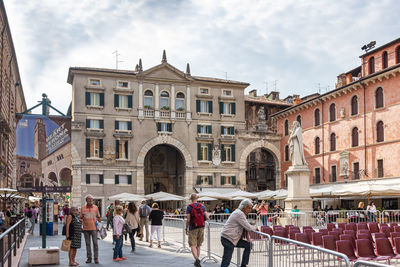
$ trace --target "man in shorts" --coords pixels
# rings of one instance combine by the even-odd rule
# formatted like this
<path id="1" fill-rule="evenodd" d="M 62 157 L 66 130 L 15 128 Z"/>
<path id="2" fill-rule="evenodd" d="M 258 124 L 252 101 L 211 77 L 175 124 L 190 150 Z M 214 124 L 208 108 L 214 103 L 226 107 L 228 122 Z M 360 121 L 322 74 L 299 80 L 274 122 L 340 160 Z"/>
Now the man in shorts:
<path id="1" fill-rule="evenodd" d="M 188 205 L 186 215 L 187 213 L 186 232 L 188 236 L 188 242 L 191 249 L 192 254 L 195 260 L 194 266 L 201 267 L 200 261 L 199 256 L 200 258 L 200 249 L 204 239 L 204 232 L 205 220 L 209 219 L 208 215 L 206 212 L 205 208 L 201 203 L 197 203 L 198 198 L 197 194 L 193 193 L 190 198 L 192 204 Z"/>

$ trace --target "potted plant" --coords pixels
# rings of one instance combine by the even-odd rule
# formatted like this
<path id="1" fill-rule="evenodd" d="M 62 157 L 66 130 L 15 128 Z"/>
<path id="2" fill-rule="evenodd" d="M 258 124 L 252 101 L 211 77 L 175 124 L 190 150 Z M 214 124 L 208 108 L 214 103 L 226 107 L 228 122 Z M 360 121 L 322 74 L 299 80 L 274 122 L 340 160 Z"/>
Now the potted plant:
<path id="1" fill-rule="evenodd" d="M 151 106 L 149 105 L 144 105 L 144 108 L 147 109 L 151 109 Z"/>
<path id="2" fill-rule="evenodd" d="M 171 109 L 167 106 L 164 106 L 160 109 L 164 110 L 168 110 Z"/>
<path id="3" fill-rule="evenodd" d="M 183 107 L 179 107 L 178 109 L 177 107 L 177 111 L 184 111 L 184 108 Z"/>

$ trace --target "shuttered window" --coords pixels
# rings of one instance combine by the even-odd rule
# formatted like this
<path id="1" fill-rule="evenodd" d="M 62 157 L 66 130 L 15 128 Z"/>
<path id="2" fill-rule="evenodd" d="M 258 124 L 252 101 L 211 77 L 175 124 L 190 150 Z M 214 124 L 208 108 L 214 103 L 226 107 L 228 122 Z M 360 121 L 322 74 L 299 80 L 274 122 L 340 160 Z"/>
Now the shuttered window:
<path id="1" fill-rule="evenodd" d="M 333 103 L 332 103 L 329 108 L 329 114 L 330 122 L 332 122 L 336 120 L 336 105 Z"/>
<path id="2" fill-rule="evenodd" d="M 358 113 L 358 98 L 357 96 L 353 96 L 351 100 L 351 115 L 357 115 Z"/>
<path id="3" fill-rule="evenodd" d="M 289 146 L 287 145 L 285 145 L 284 158 L 285 161 L 289 161 Z"/>
<path id="4" fill-rule="evenodd" d="M 388 55 L 387 51 L 384 51 L 382 55 L 382 69 L 384 69 L 388 67 Z"/>
<path id="5" fill-rule="evenodd" d="M 285 136 L 288 136 L 289 134 L 289 124 L 288 120 L 285 120 L 284 127 L 284 132 Z"/>
<path id="6" fill-rule="evenodd" d="M 333 132 L 330 136 L 330 151 L 335 151 L 336 149 L 336 134 L 334 133 Z"/>
<path id="7" fill-rule="evenodd" d="M 376 108 L 382 108 L 384 105 L 383 93 L 383 89 L 380 87 L 376 89 L 375 96 L 375 102 Z"/>
<path id="8" fill-rule="evenodd" d="M 314 112 L 314 126 L 319 126 L 320 124 L 320 110 L 318 109 L 317 108 Z"/>
<path id="9" fill-rule="evenodd" d="M 383 142 L 384 140 L 384 125 L 382 121 L 379 121 L 377 124 L 376 129 L 377 127 L 377 142 Z"/>
<path id="10" fill-rule="evenodd" d="M 359 142 L 358 129 L 357 127 L 353 128 L 352 133 L 352 147 L 357 147 L 359 144 Z"/>
<path id="11" fill-rule="evenodd" d="M 321 138 L 317 137 L 315 139 L 315 145 L 314 143 L 315 149 L 315 154 L 320 154 L 320 139 Z"/>
<path id="12" fill-rule="evenodd" d="M 374 57 L 371 57 L 369 60 L 369 65 L 368 63 L 369 67 L 369 74 L 373 74 L 375 71 L 375 61 Z"/>

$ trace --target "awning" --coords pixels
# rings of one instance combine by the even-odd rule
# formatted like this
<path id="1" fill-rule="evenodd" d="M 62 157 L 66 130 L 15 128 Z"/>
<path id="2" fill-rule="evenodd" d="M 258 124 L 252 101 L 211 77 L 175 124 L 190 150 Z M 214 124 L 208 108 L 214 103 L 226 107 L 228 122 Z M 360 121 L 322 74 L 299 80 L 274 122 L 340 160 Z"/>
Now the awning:
<path id="1" fill-rule="evenodd" d="M 184 200 L 184 197 L 168 193 L 160 191 L 160 192 L 149 194 L 145 196 L 146 199 L 150 199 L 154 200 L 161 199 L 166 199 L 167 197 L 171 199 L 170 200 Z M 164 200 L 164 201 L 168 201 L 169 200 Z"/>
<path id="2" fill-rule="evenodd" d="M 209 197 L 203 196 L 205 197 L 201 197 L 197 200 L 200 201 L 214 201 L 219 200 L 217 198 Z"/>
<path id="3" fill-rule="evenodd" d="M 119 200 L 124 202 L 131 201 L 140 201 L 146 198 L 144 196 L 128 193 L 121 193 L 109 197 L 108 199 L 111 200 Z"/>
<path id="4" fill-rule="evenodd" d="M 180 198 L 172 196 L 171 196 L 167 196 L 165 197 L 154 199 L 152 200 L 161 202 L 164 201 L 179 201 L 183 200 L 179 197 Z"/>
<path id="5" fill-rule="evenodd" d="M 248 192 L 240 190 L 239 190 L 232 192 L 226 195 L 232 198 L 232 200 L 237 200 L 246 198 L 250 199 L 257 198 L 257 194 L 255 193 Z M 235 198 L 237 199 L 234 199 Z"/>

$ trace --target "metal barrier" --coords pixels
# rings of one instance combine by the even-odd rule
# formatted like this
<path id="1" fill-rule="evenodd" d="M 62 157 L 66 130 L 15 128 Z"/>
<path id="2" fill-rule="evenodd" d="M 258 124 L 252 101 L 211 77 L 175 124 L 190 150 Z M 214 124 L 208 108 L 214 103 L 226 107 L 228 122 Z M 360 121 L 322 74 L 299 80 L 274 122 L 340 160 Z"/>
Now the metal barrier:
<path id="1" fill-rule="evenodd" d="M 178 248 L 176 252 L 181 253 L 191 252 L 190 251 L 190 250 L 186 245 L 186 220 L 182 219 L 166 217 L 163 220 L 162 234 L 163 244 L 164 245 L 169 245 L 168 240 L 181 244 L 182 246 Z"/>
<path id="2" fill-rule="evenodd" d="M 358 261 L 354 263 L 353 267 L 387 267 L 391 265 L 388 265 L 384 264 L 368 261 Z"/>
<path id="3" fill-rule="evenodd" d="M 12 267 L 12 256 L 16 256 L 17 250 L 19 248 L 22 241 L 25 235 L 25 219 L 23 218 L 15 224 L 0 235 L 0 266 L 3 267 L 7 260 L 8 267 Z"/>

